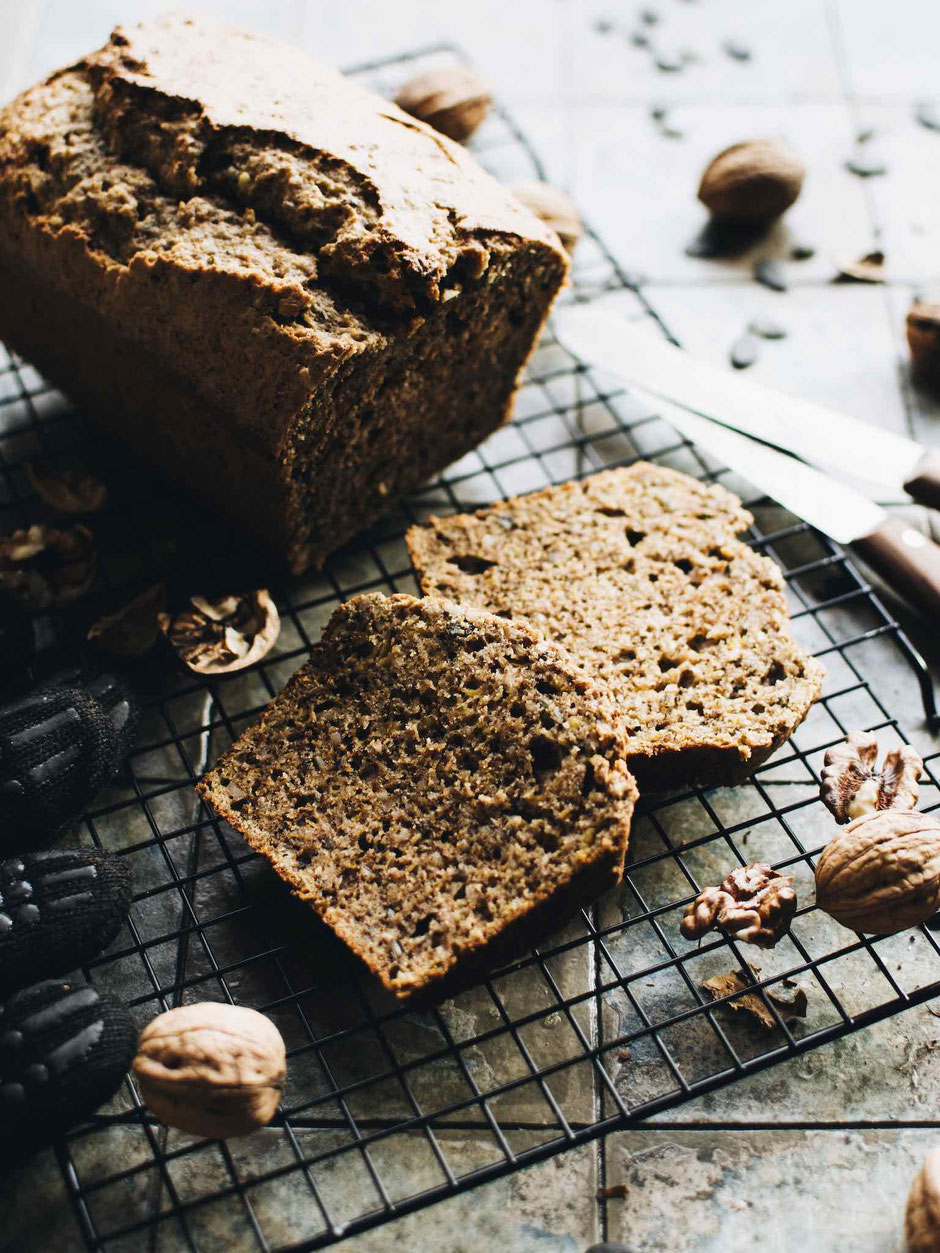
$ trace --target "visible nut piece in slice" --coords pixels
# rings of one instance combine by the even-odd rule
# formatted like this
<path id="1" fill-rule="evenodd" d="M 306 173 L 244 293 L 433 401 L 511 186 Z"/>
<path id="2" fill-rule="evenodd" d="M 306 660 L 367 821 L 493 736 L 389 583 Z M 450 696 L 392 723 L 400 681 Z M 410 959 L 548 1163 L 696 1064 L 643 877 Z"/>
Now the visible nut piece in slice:
<path id="1" fill-rule="evenodd" d="M 914 1179 L 907 1203 L 905 1217 L 905 1236 L 908 1253 L 935 1253 L 940 1247 L 940 1147 L 929 1152 L 920 1171 Z"/>
<path id="2" fill-rule="evenodd" d="M 880 772 L 876 767 L 878 746 L 875 736 L 859 731 L 851 731 L 844 742 L 827 750 L 821 775 L 820 797 L 839 824 L 845 824 L 867 813 L 892 809 L 910 810 L 916 805 L 919 793 L 918 781 L 923 769 L 923 761 L 912 747 L 905 745 L 886 753 Z"/>
<path id="3" fill-rule="evenodd" d="M 940 302 L 915 301 L 907 315 L 906 330 L 911 359 L 912 373 L 920 380 L 935 386 L 940 385 Z"/>
<path id="4" fill-rule="evenodd" d="M 751 1016 L 765 1029 L 772 1030 L 780 1026 L 770 1007 L 774 1005 L 783 1021 L 806 1017 L 808 1001 L 805 989 L 794 981 L 784 980 L 773 988 L 763 988 L 763 996 L 757 991 L 747 991 L 760 976 L 760 969 L 754 965 L 746 969 L 734 971 L 712 977 L 701 984 L 704 991 L 715 1001 L 731 996 L 736 998 L 727 1002 L 727 1007 L 736 1012 L 743 1012 Z"/>
<path id="5" fill-rule="evenodd" d="M 41 501 L 52 509 L 69 514 L 89 514 L 99 511 L 103 506 L 107 497 L 107 487 L 85 467 L 76 462 L 53 463 L 39 461 L 26 466 L 27 475 Z"/>
<path id="6" fill-rule="evenodd" d="M 782 215 L 798 199 L 806 170 L 803 164 L 790 147 L 781 141 L 762 139 L 733 145 L 717 155 L 703 173 L 697 197 L 716 219 L 744 222 L 770 222 Z"/>
<path id="7" fill-rule="evenodd" d="M 940 819 L 902 808 L 867 813 L 848 824 L 823 850 L 816 867 L 816 904 L 838 922 L 855 931 L 876 934 L 893 934 L 929 920 L 940 907 Z"/>
<path id="8" fill-rule="evenodd" d="M 286 1071 L 285 1043 L 273 1023 L 255 1010 L 221 1003 L 206 1002 L 175 1008 L 160 1015 L 143 1030 L 132 1069 L 145 1104 L 161 1121 L 194 1135 L 217 1139 L 244 1135 L 271 1121 L 277 1109 Z"/>
<path id="9" fill-rule="evenodd" d="M 210 599 L 199 596 L 190 597 L 190 608 L 176 615 L 160 614 L 158 618 L 159 625 L 182 660 L 193 671 L 203 674 L 222 674 L 241 670 L 262 659 L 276 643 L 280 629 L 280 619 L 276 606 L 265 589 L 242 594 Z"/>
<path id="10" fill-rule="evenodd" d="M 470 137 L 486 117 L 491 104 L 491 95 L 487 86 L 475 71 L 465 65 L 451 65 L 426 72 L 408 81 L 399 91 L 394 102 L 406 112 L 424 122 L 455 141 L 462 142 Z"/>
<path id="11" fill-rule="evenodd" d="M 773 947 L 789 928 L 797 906 L 797 898 L 792 877 L 783 875 L 765 863 L 754 863 L 731 872 L 719 887 L 705 888 L 687 908 L 679 929 L 686 939 L 695 939 L 716 928 L 740 940 L 766 948 Z"/>
<path id="12" fill-rule="evenodd" d="M 154 644 L 160 633 L 160 616 L 165 607 L 166 590 L 164 584 L 157 584 L 147 589 L 115 613 L 101 618 L 89 629 L 87 638 L 109 653 L 124 657 L 139 657 L 144 655 Z"/>
<path id="13" fill-rule="evenodd" d="M 512 193 L 556 233 L 566 251 L 571 254 L 583 234 L 583 226 L 577 207 L 567 194 L 543 182 L 537 181 L 511 185 Z"/>
<path id="14" fill-rule="evenodd" d="M 0 538 L 0 588 L 7 591 L 28 608 L 39 610 L 62 607 L 75 601 L 87 592 L 94 579 L 96 564 L 96 554 L 91 531 L 81 525 L 61 529 L 43 524 L 38 524 Z"/>

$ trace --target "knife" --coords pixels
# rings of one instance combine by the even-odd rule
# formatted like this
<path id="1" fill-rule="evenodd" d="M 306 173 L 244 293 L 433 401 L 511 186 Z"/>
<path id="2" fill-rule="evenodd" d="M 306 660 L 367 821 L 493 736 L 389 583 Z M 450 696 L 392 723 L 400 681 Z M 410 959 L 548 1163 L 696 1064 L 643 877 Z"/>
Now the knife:
<path id="1" fill-rule="evenodd" d="M 699 414 L 792 453 L 830 472 L 881 485 L 885 499 L 899 499 L 902 491 L 928 507 L 940 509 L 940 454 L 910 439 L 873 426 L 818 404 L 789 396 L 700 361 L 667 342 L 644 326 L 638 326 L 609 310 L 582 303 L 558 310 L 552 319 L 559 339 L 572 353 L 592 365 L 607 370 L 661 398 L 675 402 Z"/>

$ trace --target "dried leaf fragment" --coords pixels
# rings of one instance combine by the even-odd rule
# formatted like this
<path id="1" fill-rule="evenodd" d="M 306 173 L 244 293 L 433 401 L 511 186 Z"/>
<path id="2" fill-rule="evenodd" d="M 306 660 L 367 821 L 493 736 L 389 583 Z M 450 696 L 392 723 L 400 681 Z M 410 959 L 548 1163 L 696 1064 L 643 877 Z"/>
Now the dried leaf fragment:
<path id="1" fill-rule="evenodd" d="M 25 606 L 38 610 L 62 607 L 75 601 L 87 592 L 94 579 L 96 567 L 96 553 L 91 532 L 81 524 L 62 529 L 43 524 L 37 524 L 0 538 L 0 588 L 7 591 Z"/>
<path id="2" fill-rule="evenodd" d="M 883 283 L 886 277 L 885 266 L 885 253 L 880 250 L 874 250 L 856 259 L 849 258 L 837 261 L 836 265 L 840 276 L 844 279 L 860 282 L 877 283 Z"/>
<path id="3" fill-rule="evenodd" d="M 99 511 L 103 506 L 107 497 L 107 487 L 84 466 L 77 462 L 62 462 L 58 463 L 39 461 L 26 466 L 27 475 L 35 491 L 45 505 L 62 513 L 83 515 Z"/>
<path id="4" fill-rule="evenodd" d="M 765 863 L 754 863 L 734 870 L 718 887 L 707 887 L 686 908 L 680 927 L 681 934 L 687 939 L 697 939 L 714 928 L 739 940 L 767 948 L 773 947 L 789 928 L 797 906 L 797 898 L 792 877 L 783 875 Z"/>
<path id="5" fill-rule="evenodd" d="M 454 64 L 428 71 L 413 78 L 404 84 L 395 97 L 395 103 L 408 114 L 419 119 L 455 141 L 462 142 L 470 137 L 486 117 L 491 104 L 490 90 L 476 72 L 466 65 Z"/>
<path id="6" fill-rule="evenodd" d="M 536 181 L 513 185 L 509 190 L 558 235 L 565 250 L 571 254 L 583 234 L 583 226 L 577 207 L 567 194 L 543 182 Z"/>
<path id="7" fill-rule="evenodd" d="M 747 970 L 738 970 L 715 976 L 700 984 L 713 1001 L 732 996 L 736 998 L 727 1002 L 727 1007 L 736 1012 L 744 1012 L 753 1018 L 766 1030 L 778 1029 L 778 1021 L 763 997 L 776 1008 L 783 1021 L 806 1017 L 808 1001 L 805 989 L 794 981 L 784 980 L 780 986 L 783 991 L 767 988 L 763 989 L 763 996 L 757 991 L 748 991 L 760 974 L 759 968 L 753 966 Z"/>
<path id="8" fill-rule="evenodd" d="M 190 607 L 177 615 L 162 613 L 158 618 L 159 625 L 182 660 L 194 672 L 205 674 L 231 673 L 248 667 L 263 658 L 275 644 L 280 630 L 280 619 L 277 609 L 266 590 L 261 589 L 240 595 L 231 595 L 213 599 L 197 596 L 190 597 Z"/>
<path id="9" fill-rule="evenodd" d="M 878 745 L 875 736 L 859 731 L 851 731 L 844 742 L 827 750 L 821 775 L 820 798 L 840 824 L 846 824 L 865 814 L 892 809 L 911 810 L 917 803 L 919 792 L 918 781 L 923 770 L 923 761 L 912 747 L 904 745 L 886 753 L 880 772 L 877 768 Z"/>
<path id="10" fill-rule="evenodd" d="M 159 617 L 165 608 L 166 590 L 164 584 L 157 584 L 145 590 L 130 602 L 113 614 L 102 617 L 89 628 L 87 638 L 109 653 L 124 657 L 139 657 L 144 655 L 154 644 L 160 633 Z"/>
<path id="11" fill-rule="evenodd" d="M 905 1236 L 908 1253 L 935 1253 L 940 1246 L 940 1147 L 929 1152 L 920 1171 L 913 1182 L 907 1203 L 905 1217 Z"/>

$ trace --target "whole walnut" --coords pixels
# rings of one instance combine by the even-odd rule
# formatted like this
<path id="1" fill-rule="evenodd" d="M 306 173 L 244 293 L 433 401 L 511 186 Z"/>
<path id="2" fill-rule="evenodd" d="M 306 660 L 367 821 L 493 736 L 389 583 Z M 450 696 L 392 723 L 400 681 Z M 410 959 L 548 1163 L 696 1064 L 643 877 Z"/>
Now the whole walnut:
<path id="1" fill-rule="evenodd" d="M 205 1002 L 176 1008 L 159 1015 L 143 1031 L 132 1069 L 145 1104 L 161 1121 L 192 1134 L 217 1139 L 244 1135 L 269 1122 L 277 1110 L 286 1069 L 286 1054 L 283 1039 L 273 1023 L 255 1010 L 222 1003 Z"/>
<path id="2" fill-rule="evenodd" d="M 928 1153 L 921 1170 L 915 1178 L 908 1198 L 905 1217 L 905 1234 L 908 1253 L 936 1253 L 940 1248 L 940 1147 Z"/>
<path id="3" fill-rule="evenodd" d="M 406 82 L 395 97 L 395 103 L 402 109 L 455 141 L 462 142 L 470 137 L 486 117 L 491 104 L 490 90 L 475 71 L 464 65 L 457 64 L 444 66 L 419 75 Z"/>
<path id="4" fill-rule="evenodd" d="M 865 814 L 845 826 L 823 851 L 816 866 L 816 903 L 838 922 L 854 930 L 874 934 L 892 934 L 929 920 L 940 908 L 940 819 L 914 811 L 889 809 Z"/>
<path id="5" fill-rule="evenodd" d="M 800 194 L 806 169 L 793 151 L 781 141 L 763 139 L 736 144 L 719 153 L 706 168 L 702 176 L 697 196 L 716 219 L 755 223 L 770 222 L 779 217 L 794 203 Z"/>
<path id="6" fill-rule="evenodd" d="M 513 185 L 510 189 L 536 216 L 556 232 L 564 248 L 570 255 L 583 234 L 583 226 L 577 207 L 567 194 L 543 182 L 528 182 Z"/>

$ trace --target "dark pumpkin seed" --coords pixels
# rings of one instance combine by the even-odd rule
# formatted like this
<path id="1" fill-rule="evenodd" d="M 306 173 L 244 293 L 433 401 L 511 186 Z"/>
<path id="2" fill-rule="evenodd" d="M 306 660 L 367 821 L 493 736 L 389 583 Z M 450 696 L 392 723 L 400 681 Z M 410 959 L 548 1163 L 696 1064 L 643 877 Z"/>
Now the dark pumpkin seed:
<path id="1" fill-rule="evenodd" d="M 726 40 L 722 45 L 724 52 L 732 59 L 741 62 L 751 61 L 752 53 L 750 48 L 743 44 L 733 40 Z"/>
<path id="2" fill-rule="evenodd" d="M 887 173 L 887 164 L 875 154 L 870 155 L 860 152 L 855 154 L 845 162 L 846 168 L 855 175 L 865 178 L 883 175 Z"/>
<path id="3" fill-rule="evenodd" d="M 802 243 L 797 243 L 791 247 L 789 255 L 792 260 L 800 261 L 812 258 L 816 253 L 816 248 L 810 244 Z"/>
<path id="4" fill-rule="evenodd" d="M 753 334 L 747 333 L 735 342 L 730 351 L 730 362 L 735 369 L 742 369 L 750 367 L 757 360 L 759 353 L 759 341 Z"/>
<path id="5" fill-rule="evenodd" d="M 752 334 L 767 340 L 779 340 L 787 337 L 787 330 L 779 324 L 769 319 L 757 318 L 750 322 L 747 329 Z"/>
<path id="6" fill-rule="evenodd" d="M 940 131 L 940 109 L 935 105 L 930 102 L 919 102 L 916 107 L 915 117 L 919 124 L 928 129 L 935 131 Z"/>
<path id="7" fill-rule="evenodd" d="M 682 58 L 673 54 L 661 53 L 657 55 L 655 62 L 656 68 L 662 72 L 671 73 L 681 72 L 684 66 Z"/>
<path id="8" fill-rule="evenodd" d="M 769 289 L 780 292 L 784 292 L 789 288 L 782 267 L 774 260 L 766 258 L 755 262 L 753 273 L 756 280 Z"/>

